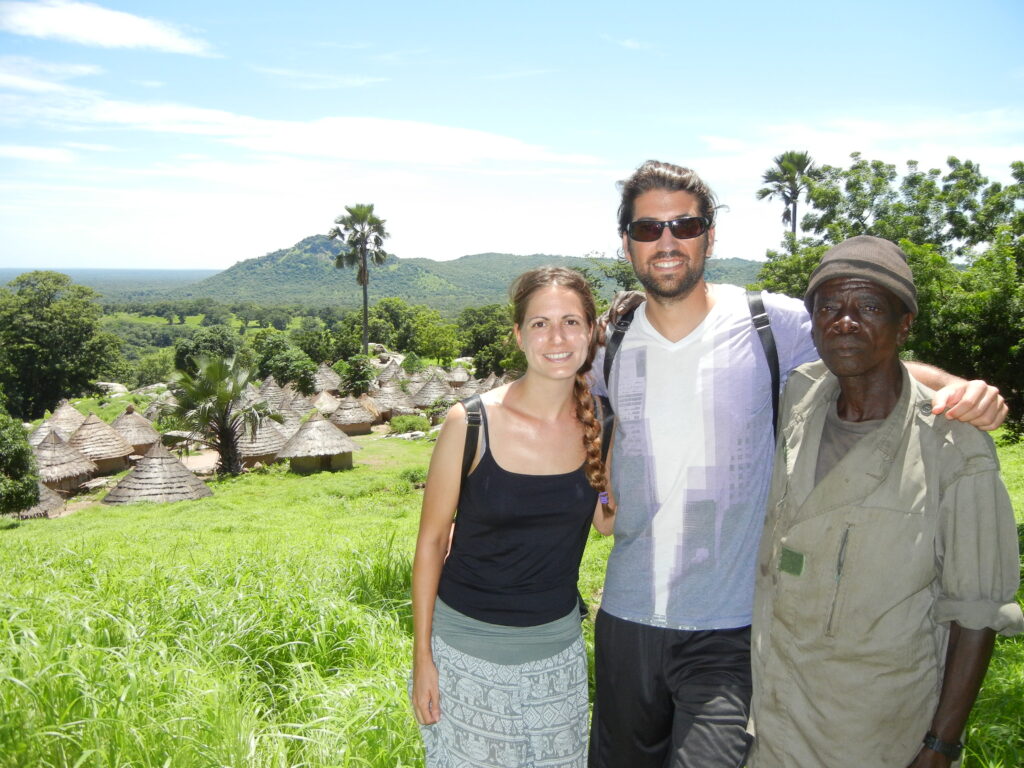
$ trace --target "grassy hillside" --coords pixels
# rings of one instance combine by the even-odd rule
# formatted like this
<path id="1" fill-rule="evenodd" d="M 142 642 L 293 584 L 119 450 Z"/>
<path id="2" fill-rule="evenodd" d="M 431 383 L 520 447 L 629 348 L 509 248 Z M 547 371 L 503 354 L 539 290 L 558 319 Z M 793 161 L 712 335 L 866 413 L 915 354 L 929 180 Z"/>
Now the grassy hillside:
<path id="1" fill-rule="evenodd" d="M 260 304 L 297 303 L 307 305 L 339 305 L 349 308 L 361 307 L 361 289 L 356 283 L 354 270 L 334 268 L 334 261 L 341 245 L 319 234 L 305 239 L 293 247 L 241 262 L 222 272 L 190 286 L 179 287 L 168 294 L 172 298 L 191 298 L 208 297 L 224 302 L 250 300 Z M 371 304 L 384 297 L 399 297 L 411 304 L 425 304 L 451 317 L 465 308 L 507 301 L 508 288 L 514 278 L 528 269 L 545 265 L 594 268 L 590 259 L 542 254 L 524 255 L 484 253 L 441 262 L 424 259 L 404 259 L 390 257 L 384 265 L 371 267 L 370 294 Z M 708 262 L 708 275 L 711 280 L 745 285 L 755 280 L 761 263 L 736 259 Z M 615 287 L 608 285 L 605 292 L 610 296 Z"/>
<path id="2" fill-rule="evenodd" d="M 409 602 L 410 567 L 421 495 L 411 481 L 421 478 L 429 460 L 430 444 L 381 439 L 375 435 L 356 438 L 363 448 L 350 472 L 301 477 L 280 470 L 212 483 L 214 497 L 180 504 L 89 508 L 57 520 L 0 523 L 0 768 L 142 766 L 272 768 L 294 765 L 396 768 L 422 764 L 422 752 L 405 691 L 411 651 Z M 1024 707 L 1019 696 L 1024 678 L 1024 639 L 999 639 L 993 665 L 969 728 L 967 768 L 1024 765 Z M 592 534 L 582 567 L 581 591 L 594 608 L 611 542 Z M 1024 455 L 1001 453 L 1019 510 L 1023 503 Z M 592 621 L 583 626 L 591 646 Z"/>

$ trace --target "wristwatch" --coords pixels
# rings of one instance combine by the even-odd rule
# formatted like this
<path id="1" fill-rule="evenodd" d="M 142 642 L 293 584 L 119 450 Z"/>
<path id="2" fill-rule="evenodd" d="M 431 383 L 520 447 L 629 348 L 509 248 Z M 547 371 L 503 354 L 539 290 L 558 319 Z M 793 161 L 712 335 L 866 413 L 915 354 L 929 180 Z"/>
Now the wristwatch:
<path id="1" fill-rule="evenodd" d="M 928 732 L 923 740 L 924 746 L 955 761 L 959 758 L 963 749 L 963 745 L 960 741 L 954 742 L 946 742 L 939 739 L 935 734 Z"/>

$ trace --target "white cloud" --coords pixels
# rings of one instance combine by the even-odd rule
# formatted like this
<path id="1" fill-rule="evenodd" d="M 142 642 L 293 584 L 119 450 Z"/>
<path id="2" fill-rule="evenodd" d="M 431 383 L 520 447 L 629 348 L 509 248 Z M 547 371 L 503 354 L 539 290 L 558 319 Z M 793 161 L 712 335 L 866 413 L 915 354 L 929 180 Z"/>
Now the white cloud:
<path id="1" fill-rule="evenodd" d="M 256 67 L 256 71 L 287 80 L 292 86 L 302 90 L 328 90 L 361 87 L 380 82 L 386 82 L 387 78 L 357 75 L 339 75 L 274 68 Z"/>
<path id="2" fill-rule="evenodd" d="M 0 145 L 0 157 L 12 159 L 51 163 L 66 163 L 74 160 L 74 154 L 67 149 L 46 147 L 10 145 Z"/>
<path id="3" fill-rule="evenodd" d="M 75 2 L 68 0 L 43 0 L 39 2 L 0 2 L 0 29 L 14 34 L 45 39 L 57 39 L 92 46 L 107 48 L 145 48 L 177 53 L 205 56 L 212 55 L 211 46 L 203 40 L 187 36 L 175 26 L 165 22 L 105 8 L 91 3 Z"/>

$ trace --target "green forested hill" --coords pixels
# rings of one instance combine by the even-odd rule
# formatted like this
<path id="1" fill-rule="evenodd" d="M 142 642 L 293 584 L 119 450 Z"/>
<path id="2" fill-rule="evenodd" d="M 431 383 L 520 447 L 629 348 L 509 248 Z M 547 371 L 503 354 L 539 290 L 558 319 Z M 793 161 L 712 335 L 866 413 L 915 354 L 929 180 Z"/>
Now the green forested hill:
<path id="1" fill-rule="evenodd" d="M 219 273 L 206 270 L 140 270 L 86 269 L 62 270 L 76 282 L 96 288 L 104 297 L 113 301 L 210 298 L 225 304 L 249 300 L 261 306 L 292 304 L 315 307 L 336 305 L 350 310 L 361 306 L 361 290 L 355 280 L 355 270 L 334 268 L 334 259 L 342 245 L 319 234 L 305 239 L 290 248 L 243 261 Z M 386 297 L 398 297 L 411 304 L 428 305 L 450 318 L 464 308 L 506 302 L 508 287 L 514 278 L 527 269 L 543 265 L 587 267 L 596 275 L 592 259 L 541 254 L 521 255 L 487 253 L 464 256 L 450 261 L 434 261 L 422 258 L 404 259 L 391 256 L 383 266 L 371 266 L 370 304 Z M 754 282 L 763 263 L 738 259 L 712 259 L 706 265 L 709 280 L 744 285 Z M 0 286 L 27 269 L 0 269 Z M 616 286 L 606 281 L 604 294 L 610 297 Z"/>
<path id="2" fill-rule="evenodd" d="M 361 305 L 361 290 L 355 280 L 355 270 L 335 269 L 333 261 L 341 245 L 319 234 L 305 239 L 289 249 L 283 249 L 261 257 L 247 260 L 200 282 L 170 291 L 167 298 L 213 298 L 223 302 L 250 300 L 262 305 L 292 303 L 307 305 L 338 305 L 351 309 Z M 370 294 L 371 304 L 384 297 L 399 297 L 411 304 L 425 304 L 451 316 L 466 307 L 507 301 L 509 283 L 520 273 L 535 266 L 554 265 L 594 267 L 590 259 L 541 254 L 523 255 L 484 253 L 442 262 L 419 258 L 405 259 L 390 257 L 384 265 L 371 267 Z M 713 260 L 708 263 L 708 279 L 744 285 L 754 281 L 762 263 L 737 259 Z M 608 296 L 615 290 L 608 285 Z"/>

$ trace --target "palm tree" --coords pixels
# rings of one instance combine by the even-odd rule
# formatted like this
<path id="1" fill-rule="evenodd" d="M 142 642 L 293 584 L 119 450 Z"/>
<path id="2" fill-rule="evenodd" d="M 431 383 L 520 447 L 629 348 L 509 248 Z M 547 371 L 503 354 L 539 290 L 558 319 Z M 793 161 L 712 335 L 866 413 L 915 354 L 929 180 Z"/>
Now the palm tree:
<path id="1" fill-rule="evenodd" d="M 785 205 L 782 217 L 783 224 L 791 224 L 794 239 L 797 233 L 797 206 L 800 195 L 807 192 L 810 186 L 818 175 L 818 169 L 807 152 L 787 151 L 773 159 L 774 166 L 765 171 L 762 177 L 763 183 L 770 185 L 757 191 L 757 199 L 774 199 L 777 195 Z"/>
<path id="2" fill-rule="evenodd" d="M 266 402 L 247 402 L 245 396 L 247 386 L 255 373 L 235 359 L 201 356 L 195 360 L 197 369 L 195 373 L 178 370 L 172 384 L 172 390 L 177 403 L 168 408 L 169 412 L 178 417 L 193 433 L 193 438 L 217 450 L 219 454 L 218 472 L 236 475 L 241 473 L 242 466 L 239 441 L 247 430 L 251 435 L 265 417 L 281 422 L 281 416 L 271 413 Z"/>
<path id="3" fill-rule="evenodd" d="M 347 213 L 336 218 L 335 225 L 328 233 L 328 238 L 343 240 L 346 248 L 336 256 L 335 267 L 340 268 L 358 267 L 357 282 L 362 288 L 363 299 L 362 328 L 362 354 L 368 354 L 368 285 L 369 279 L 368 260 L 379 266 L 385 262 L 387 254 L 383 247 L 384 240 L 389 236 L 384 227 L 385 221 L 375 216 L 373 204 L 356 204 L 345 208 Z"/>

